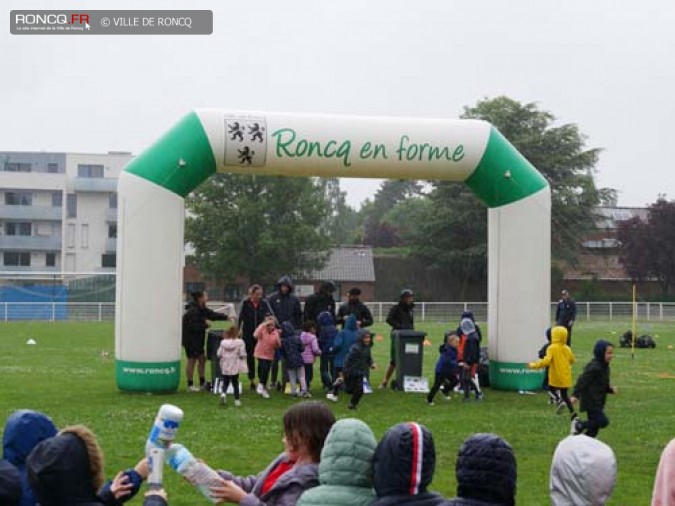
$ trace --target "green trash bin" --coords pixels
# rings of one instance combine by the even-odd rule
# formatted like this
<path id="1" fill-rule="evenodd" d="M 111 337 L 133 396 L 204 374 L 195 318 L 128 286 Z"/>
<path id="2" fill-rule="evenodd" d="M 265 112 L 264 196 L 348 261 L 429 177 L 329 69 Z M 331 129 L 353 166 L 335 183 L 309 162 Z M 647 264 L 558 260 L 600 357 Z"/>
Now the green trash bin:
<path id="1" fill-rule="evenodd" d="M 422 331 L 410 330 L 394 330 L 393 334 L 395 350 L 396 368 L 396 378 L 392 389 L 403 390 L 405 376 L 421 377 L 423 373 L 424 343 L 427 333 Z"/>

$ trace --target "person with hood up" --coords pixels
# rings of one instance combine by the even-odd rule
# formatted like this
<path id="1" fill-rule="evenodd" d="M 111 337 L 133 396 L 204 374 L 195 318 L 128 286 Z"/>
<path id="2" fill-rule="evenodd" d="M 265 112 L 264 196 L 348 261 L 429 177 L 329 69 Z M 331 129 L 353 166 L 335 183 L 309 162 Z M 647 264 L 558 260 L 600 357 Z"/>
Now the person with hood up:
<path id="1" fill-rule="evenodd" d="M 290 322 L 297 333 L 302 330 L 303 316 L 300 300 L 294 294 L 294 286 L 289 276 L 283 275 L 278 281 L 275 287 L 275 292 L 268 296 L 267 301 L 273 312 L 278 322 Z M 271 385 L 275 385 L 278 391 L 282 391 L 284 385 L 288 384 L 289 377 L 286 364 L 281 356 L 281 353 L 277 353 L 272 365 L 271 376 Z M 281 381 L 279 381 L 279 369 L 281 369 Z"/>
<path id="2" fill-rule="evenodd" d="M 16 467 L 4 460 L 0 460 L 0 504 L 7 506 L 19 506 L 22 496 L 21 477 Z"/>
<path id="3" fill-rule="evenodd" d="M 480 342 L 478 334 L 475 330 L 475 326 L 471 319 L 465 318 L 461 324 L 462 338 L 461 336 L 462 343 L 459 347 L 460 351 L 458 355 L 461 377 L 461 382 L 464 395 L 464 401 L 468 401 L 471 390 L 475 390 L 475 400 L 479 401 L 483 399 L 484 395 L 480 388 L 477 374 L 477 370 L 480 359 Z"/>
<path id="4" fill-rule="evenodd" d="M 550 473 L 550 497 L 552 506 L 604 506 L 609 499 L 614 488 L 617 475 L 617 467 L 615 455 L 610 447 L 602 442 L 584 435 L 579 436 L 568 436 L 559 443 L 554 453 Z"/>
<path id="5" fill-rule="evenodd" d="M 206 388 L 205 369 L 206 358 L 205 349 L 206 330 L 212 325 L 212 321 L 229 319 L 228 315 L 211 310 L 206 305 L 208 297 L 205 292 L 199 291 L 191 294 L 193 300 L 188 305 L 182 319 L 182 343 L 185 349 L 187 361 L 186 370 L 188 391 L 193 392 Z M 200 388 L 194 387 L 194 369 L 196 363 L 198 367 Z"/>
<path id="6" fill-rule="evenodd" d="M 286 321 L 281 324 L 282 331 L 281 334 L 281 349 L 283 358 L 286 363 L 290 382 L 291 396 L 294 397 L 307 393 L 307 387 L 305 377 L 304 361 L 302 355 L 304 347 L 299 335 L 295 331 L 291 322 Z"/>
<path id="7" fill-rule="evenodd" d="M 343 329 L 337 334 L 333 345 L 329 351 L 333 356 L 333 361 L 334 371 L 333 376 L 335 379 L 331 387 L 335 389 L 336 383 L 339 388 L 343 381 L 342 374 L 346 357 L 352 346 L 357 341 L 357 328 L 355 315 L 350 315 L 347 319 Z M 326 397 L 330 400 L 337 400 L 332 398 L 333 394 L 331 390 Z"/>
<path id="8" fill-rule="evenodd" d="M 120 472 L 111 483 L 104 487 L 103 454 L 94 434 L 85 426 L 77 425 L 65 428 L 54 437 L 42 441 L 33 450 L 26 460 L 26 465 L 29 483 L 33 490 L 36 502 L 41 506 L 81 506 L 118 505 L 132 498 L 139 490 L 144 476 L 147 476 L 147 463 L 144 458 L 137 465 L 133 473 L 128 472 Z M 131 477 L 135 472 L 135 479 Z"/>
<path id="9" fill-rule="evenodd" d="M 325 390 L 330 390 L 335 379 L 334 370 L 334 365 L 333 356 L 331 352 L 338 331 L 333 318 L 329 311 L 324 311 L 319 314 L 317 323 L 318 325 L 317 334 L 319 346 L 321 351 L 320 362 L 320 372 L 322 384 Z"/>
<path id="10" fill-rule="evenodd" d="M 354 287 L 349 290 L 348 295 L 348 300 L 339 306 L 337 317 L 337 323 L 344 325 L 345 319 L 351 314 L 355 314 L 357 318 L 357 325 L 361 328 L 365 328 L 371 326 L 374 322 L 372 314 L 367 306 L 361 301 L 360 297 L 362 292 L 360 288 Z"/>
<path id="11" fill-rule="evenodd" d="M 547 349 L 545 357 L 536 362 L 529 363 L 528 368 L 533 369 L 548 368 L 548 382 L 551 389 L 556 392 L 560 399 L 557 405 L 557 411 L 559 414 L 566 405 L 571 415 L 572 420 L 578 417 L 568 395 L 568 389 L 572 387 L 572 365 L 575 361 L 575 357 L 570 347 L 566 344 L 567 340 L 567 328 L 560 326 L 555 326 L 551 331 L 551 344 Z"/>
<path id="12" fill-rule="evenodd" d="M 665 447 L 662 453 L 658 467 L 655 480 L 652 499 L 652 506 L 671 506 L 675 505 L 675 438 Z"/>
<path id="13" fill-rule="evenodd" d="M 317 321 L 320 314 L 325 311 L 328 311 L 335 320 L 336 308 L 334 294 L 337 288 L 334 282 L 330 281 L 325 281 L 320 284 L 319 290 L 307 298 L 305 302 L 304 313 L 304 321 Z"/>
<path id="14" fill-rule="evenodd" d="M 387 324 L 391 326 L 392 330 L 390 336 L 390 363 L 380 388 L 386 388 L 392 376 L 396 369 L 394 332 L 398 330 L 414 330 L 414 317 L 413 313 L 414 303 L 414 295 L 411 289 L 403 289 L 400 294 L 398 303 L 391 308 L 386 319 Z"/>
<path id="15" fill-rule="evenodd" d="M 359 329 L 357 332 L 357 339 L 355 344 L 351 346 L 350 350 L 345 359 L 343 371 L 344 383 L 346 392 L 352 394 L 351 400 L 348 408 L 353 410 L 357 409 L 358 404 L 364 393 L 364 381 L 370 369 L 375 367 L 371 353 L 371 349 L 373 342 L 371 333 L 366 329 Z M 340 385 L 339 379 L 334 385 L 332 393 L 327 396 L 328 399 L 337 402 Z"/>
<path id="16" fill-rule="evenodd" d="M 482 334 L 481 330 L 479 326 L 475 321 L 475 317 L 472 311 L 468 310 L 463 312 L 460 318 L 460 322 L 456 330 L 456 333 L 459 337 L 462 333 L 461 326 L 462 321 L 467 318 L 471 320 L 474 325 L 475 331 L 477 334 L 480 342 L 482 342 Z"/>
<path id="17" fill-rule="evenodd" d="M 369 506 L 375 498 L 373 487 L 373 458 L 377 442 L 371 429 L 361 420 L 350 418 L 337 421 L 331 429 L 326 439 L 321 455 L 319 467 L 319 486 L 304 492 L 299 501 L 297 506 Z"/>
<path id="18" fill-rule="evenodd" d="M 395 425 L 386 432 L 376 449 L 373 461 L 374 473 L 374 486 L 377 498 L 372 504 L 376 506 L 440 506 L 445 504 L 444 498 L 437 494 L 428 491 L 434 475 L 436 459 L 435 446 L 431 432 L 425 426 L 411 422 Z"/>
<path id="19" fill-rule="evenodd" d="M 219 505 L 225 502 L 238 504 L 242 506 L 295 506 L 303 492 L 318 485 L 319 462 L 326 438 L 335 421 L 335 417 L 324 403 L 309 401 L 303 401 L 289 408 L 283 415 L 284 443 L 285 451 L 274 460 L 266 469 L 256 476 L 241 477 L 227 471 L 218 471 L 222 479 L 219 483 L 211 488 L 211 496 Z"/>
<path id="20" fill-rule="evenodd" d="M 542 385 L 542 389 L 548 393 L 549 397 L 549 404 L 558 405 L 560 401 L 560 399 L 556 390 L 549 387 L 549 367 L 545 368 L 545 373 Z M 545 334 L 547 342 L 541 347 L 538 353 L 539 359 L 544 359 L 546 355 L 548 348 L 551 344 L 551 326 L 546 330 Z"/>
<path id="21" fill-rule="evenodd" d="M 464 441 L 459 450 L 456 462 L 457 497 L 445 504 L 449 506 L 511 506 L 515 505 L 517 475 L 517 465 L 515 455 L 510 444 L 496 434 L 479 433 L 471 436 Z"/>
<path id="22" fill-rule="evenodd" d="M 593 347 L 594 359 L 586 365 L 582 374 L 577 380 L 571 401 L 574 403 L 581 398 L 581 412 L 587 412 L 588 420 L 583 422 L 577 418 L 572 419 L 572 434 L 576 435 L 585 432 L 588 437 L 596 437 L 600 429 L 609 426 L 609 420 L 604 412 L 607 393 L 616 394 L 618 390 L 610 385 L 610 363 L 613 358 L 614 345 L 605 340 L 598 340 Z"/>
<path id="23" fill-rule="evenodd" d="M 26 460 L 31 452 L 41 441 L 55 436 L 58 431 L 52 420 L 46 415 L 40 412 L 29 410 L 17 410 L 8 417 L 3 431 L 3 459 L 13 465 L 19 473 L 22 492 L 19 504 L 23 506 L 34 506 L 36 502 L 33 492 L 28 483 L 26 467 Z"/>

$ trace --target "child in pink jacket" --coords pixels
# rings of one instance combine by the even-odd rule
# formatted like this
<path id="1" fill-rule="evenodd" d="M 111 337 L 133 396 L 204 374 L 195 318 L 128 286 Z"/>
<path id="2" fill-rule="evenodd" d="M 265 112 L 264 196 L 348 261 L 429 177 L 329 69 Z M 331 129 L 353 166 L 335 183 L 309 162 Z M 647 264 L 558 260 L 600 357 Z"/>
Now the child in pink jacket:
<path id="1" fill-rule="evenodd" d="M 303 324 L 303 331 L 301 335 L 301 340 L 304 348 L 302 354 L 305 371 L 305 381 L 308 389 L 300 395 L 306 398 L 311 396 L 311 382 L 313 378 L 313 367 L 316 357 L 322 354 L 321 350 L 319 347 L 316 334 L 316 322 L 308 321 Z"/>
<path id="2" fill-rule="evenodd" d="M 265 319 L 262 324 L 258 326 L 254 333 L 254 337 L 256 340 L 256 344 L 254 352 L 254 357 L 258 359 L 258 377 L 259 381 L 257 389 L 257 393 L 267 400 L 270 396 L 267 390 L 267 384 L 271 367 L 273 362 L 276 351 L 281 347 L 280 335 L 276 325 L 276 321 L 273 315 L 268 315 Z"/>

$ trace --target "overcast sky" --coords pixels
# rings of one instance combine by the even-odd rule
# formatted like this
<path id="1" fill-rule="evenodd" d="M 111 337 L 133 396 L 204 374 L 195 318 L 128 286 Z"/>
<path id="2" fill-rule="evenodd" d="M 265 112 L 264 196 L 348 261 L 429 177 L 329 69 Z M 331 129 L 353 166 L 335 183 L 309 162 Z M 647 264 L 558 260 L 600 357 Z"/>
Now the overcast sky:
<path id="1" fill-rule="evenodd" d="M 5 21 L 0 36 L 0 150 L 31 150 L 101 152 L 123 150 L 138 153 L 189 110 L 201 107 L 424 117 L 458 117 L 464 105 L 503 94 L 523 102 L 536 102 L 565 122 L 577 123 L 588 138 L 588 146 L 604 148 L 598 167 L 598 184 L 619 190 L 619 204 L 640 206 L 651 202 L 662 192 L 675 199 L 675 166 L 668 155 L 675 139 L 675 1 L 671 0 L 531 0 L 405 0 L 287 0 L 227 1 L 163 0 L 78 2 L 3 0 Z M 57 9 L 213 9 L 214 33 L 209 36 L 11 36 L 8 31 L 10 9 Z M 346 180 L 343 185 L 353 205 L 374 194 L 379 180 Z"/>

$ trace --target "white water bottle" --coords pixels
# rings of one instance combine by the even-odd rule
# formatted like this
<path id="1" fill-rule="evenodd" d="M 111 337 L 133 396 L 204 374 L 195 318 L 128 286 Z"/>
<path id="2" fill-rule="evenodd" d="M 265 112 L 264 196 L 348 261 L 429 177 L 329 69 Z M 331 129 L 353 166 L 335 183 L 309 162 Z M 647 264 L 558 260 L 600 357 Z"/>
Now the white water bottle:
<path id="1" fill-rule="evenodd" d="M 163 404 L 160 408 L 149 435 L 146 444 L 146 455 L 149 455 L 151 448 L 157 448 L 164 450 L 168 449 L 174 439 L 184 415 L 182 409 L 170 404 Z"/>
<path id="2" fill-rule="evenodd" d="M 163 449 L 153 447 L 149 449 L 148 456 L 148 466 L 149 472 L 147 480 L 148 488 L 150 490 L 158 490 L 163 488 L 163 469 L 165 461 L 165 450 Z"/>
<path id="3" fill-rule="evenodd" d="M 212 469 L 206 464 L 197 460 L 183 445 L 177 444 L 173 444 L 167 452 L 168 463 L 173 469 L 181 475 L 194 486 L 198 488 L 200 492 L 212 502 L 217 504 L 218 500 L 212 498 L 210 487 L 214 486 L 219 484 L 221 479 L 217 472 Z"/>

